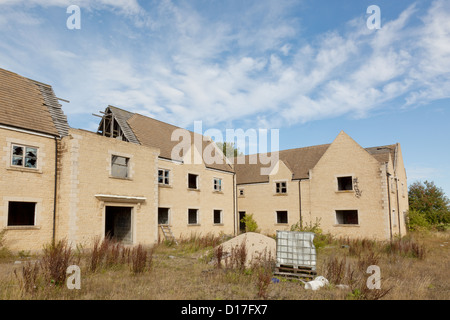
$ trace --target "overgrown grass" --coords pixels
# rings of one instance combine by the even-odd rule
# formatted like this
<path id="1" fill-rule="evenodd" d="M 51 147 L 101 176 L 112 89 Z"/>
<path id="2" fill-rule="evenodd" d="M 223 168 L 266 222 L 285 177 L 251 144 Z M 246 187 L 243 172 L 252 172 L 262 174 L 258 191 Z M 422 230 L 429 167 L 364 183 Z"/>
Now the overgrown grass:
<path id="1" fill-rule="evenodd" d="M 225 257 L 218 246 L 226 239 L 220 236 L 204 235 L 194 235 L 180 240 L 178 245 L 161 243 L 152 247 L 138 246 L 127 246 L 107 240 L 99 242 L 90 250 L 70 250 L 62 244 L 48 250 L 43 255 L 21 258 L 22 264 L 17 266 L 9 259 L 0 261 L 0 299 L 162 299 L 204 299 L 208 300 L 221 299 L 233 300 L 258 299 L 361 299 L 365 300 L 388 299 L 450 299 L 447 266 L 450 262 L 449 248 L 450 232 L 443 233 L 411 234 L 406 237 L 389 242 L 329 237 L 319 251 L 317 263 L 317 273 L 328 279 L 331 284 L 316 291 L 305 290 L 301 281 L 279 278 L 279 282 L 272 282 L 275 258 L 266 253 L 254 258 L 252 265 L 244 266 L 246 246 L 237 246 L 232 255 Z M 62 270 L 67 261 L 79 263 L 81 273 L 81 290 L 69 290 L 61 279 L 50 283 L 45 270 Z M 371 265 L 378 265 L 381 271 L 381 289 L 368 289 L 367 282 L 369 275 L 366 268 Z M 52 268 L 44 267 L 43 260 L 51 264 Z M 58 272 L 54 271 L 52 279 L 57 279 Z"/>

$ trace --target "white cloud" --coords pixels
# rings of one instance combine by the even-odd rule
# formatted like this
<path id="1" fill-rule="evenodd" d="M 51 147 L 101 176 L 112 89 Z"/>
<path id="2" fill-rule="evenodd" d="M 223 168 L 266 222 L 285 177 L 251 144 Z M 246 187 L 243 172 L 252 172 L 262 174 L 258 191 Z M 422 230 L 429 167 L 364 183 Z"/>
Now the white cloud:
<path id="1" fill-rule="evenodd" d="M 365 21 L 352 20 L 345 31 L 331 31 L 317 37 L 312 42 L 296 41 L 301 36 L 297 20 L 289 15 L 292 5 L 290 1 L 259 1 L 246 5 L 246 10 L 214 19 L 188 2 L 177 3 L 165 0 L 150 9 L 141 7 L 137 1 L 102 1 L 30 0 L 28 6 L 64 6 L 77 3 L 92 10 L 106 9 L 111 12 L 134 17 L 132 24 L 119 18 L 114 30 L 104 31 L 113 41 L 99 33 L 85 33 L 74 45 L 66 39 L 67 35 L 41 25 L 39 17 L 34 16 L 32 10 L 20 12 L 28 18 L 29 27 L 0 13 L 0 25 L 11 22 L 21 30 L 10 34 L 0 32 L 0 61 L 6 61 L 7 65 L 35 73 L 38 80 L 42 70 L 46 69 L 48 82 L 58 88 L 58 94 L 72 101 L 67 113 L 92 113 L 110 104 L 153 116 L 161 120 L 184 126 L 190 125 L 196 120 L 202 119 L 209 125 L 240 120 L 263 126 L 278 126 L 348 114 L 358 117 L 364 117 L 384 103 L 402 98 L 406 106 L 450 96 L 450 10 L 448 2 L 436 0 L 425 14 L 421 13 L 422 23 L 410 23 L 419 12 L 414 5 L 407 8 L 396 19 L 383 23 L 381 30 L 374 31 L 365 28 Z M 11 0 L 0 0 L 0 4 L 6 4 L 9 11 L 18 14 Z M 13 55 L 30 64 L 20 67 L 20 62 L 12 62 Z M 122 24 L 130 28 L 120 34 Z M 127 37 L 134 32 L 139 33 L 137 37 Z"/>

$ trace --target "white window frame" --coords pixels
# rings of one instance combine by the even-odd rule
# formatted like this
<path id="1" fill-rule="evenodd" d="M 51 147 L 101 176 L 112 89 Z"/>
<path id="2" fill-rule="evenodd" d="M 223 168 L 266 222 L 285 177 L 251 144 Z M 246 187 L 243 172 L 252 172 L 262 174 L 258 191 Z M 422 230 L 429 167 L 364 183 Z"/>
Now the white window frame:
<path id="1" fill-rule="evenodd" d="M 171 170 L 167 169 L 159 168 L 158 171 L 158 184 L 161 185 L 170 186 L 171 184 Z M 160 182 L 160 172 L 163 172 L 162 179 L 164 181 Z M 167 172 L 167 177 L 166 175 Z"/>
<path id="2" fill-rule="evenodd" d="M 216 192 L 222 192 L 223 182 L 224 181 L 220 178 L 214 177 L 213 180 L 213 191 Z M 216 182 L 218 181 L 219 183 L 217 184 Z"/>
<path id="3" fill-rule="evenodd" d="M 13 168 L 22 168 L 32 170 L 39 170 L 39 147 L 34 146 L 15 143 L 11 143 L 11 151 L 10 166 Z M 27 168 L 25 159 L 27 158 L 26 155 L 28 147 L 36 150 L 36 162 L 34 167 L 28 167 Z M 22 165 L 17 165 L 13 164 L 14 154 L 14 147 L 16 147 L 23 148 L 22 161 Z"/>

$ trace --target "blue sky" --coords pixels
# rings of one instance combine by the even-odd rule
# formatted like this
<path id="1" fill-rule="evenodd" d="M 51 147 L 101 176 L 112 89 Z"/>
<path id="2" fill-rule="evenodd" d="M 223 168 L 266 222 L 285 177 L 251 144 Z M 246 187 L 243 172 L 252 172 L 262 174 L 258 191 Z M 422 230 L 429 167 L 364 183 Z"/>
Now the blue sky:
<path id="1" fill-rule="evenodd" d="M 71 101 L 63 106 L 72 127 L 95 130 L 99 119 L 90 115 L 104 109 L 109 104 L 190 129 L 195 121 L 202 120 L 204 130 L 211 128 L 274 129 L 280 129 L 280 150 L 332 142 L 342 129 L 364 147 L 401 143 L 409 182 L 427 179 L 434 182 L 450 195 L 449 103 L 450 99 L 450 1 L 360 0 L 261 0 L 257 1 L 217 0 L 162 1 L 114 0 L 0 0 L 0 67 L 53 86 L 57 96 Z M 81 30 L 69 30 L 65 23 L 70 16 L 65 9 L 74 3 L 81 9 Z M 371 4 L 379 6 L 381 13 L 381 29 L 368 29 L 366 22 L 370 15 L 366 11 Z"/>

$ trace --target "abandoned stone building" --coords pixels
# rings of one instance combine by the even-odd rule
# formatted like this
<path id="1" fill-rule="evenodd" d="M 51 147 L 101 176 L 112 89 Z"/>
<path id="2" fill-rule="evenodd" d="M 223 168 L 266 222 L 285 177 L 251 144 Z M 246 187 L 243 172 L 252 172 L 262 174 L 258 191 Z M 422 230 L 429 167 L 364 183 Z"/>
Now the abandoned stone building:
<path id="1" fill-rule="evenodd" d="M 37 250 L 54 240 L 67 239 L 71 245 L 82 244 L 87 247 L 96 239 L 110 237 L 127 244 L 152 244 L 165 237 L 188 237 L 192 234 L 226 234 L 235 235 L 242 231 L 240 220 L 245 214 L 253 214 L 262 232 L 271 235 L 278 230 L 289 230 L 293 224 L 319 222 L 322 230 L 338 235 L 387 239 L 396 234 L 405 235 L 405 215 L 408 205 L 405 170 L 399 144 L 364 149 L 343 132 L 329 145 L 280 151 L 276 170 L 267 175 L 260 175 L 261 164 L 236 164 L 225 157 L 215 144 L 208 138 L 157 120 L 108 105 L 101 115 L 97 132 L 70 128 L 61 106 L 51 86 L 21 76 L 0 68 L 0 161 L 0 228 L 5 244 L 12 250 Z M 204 160 L 204 149 L 214 155 L 214 162 Z M 187 141 L 181 151 L 177 149 L 183 139 Z"/>

